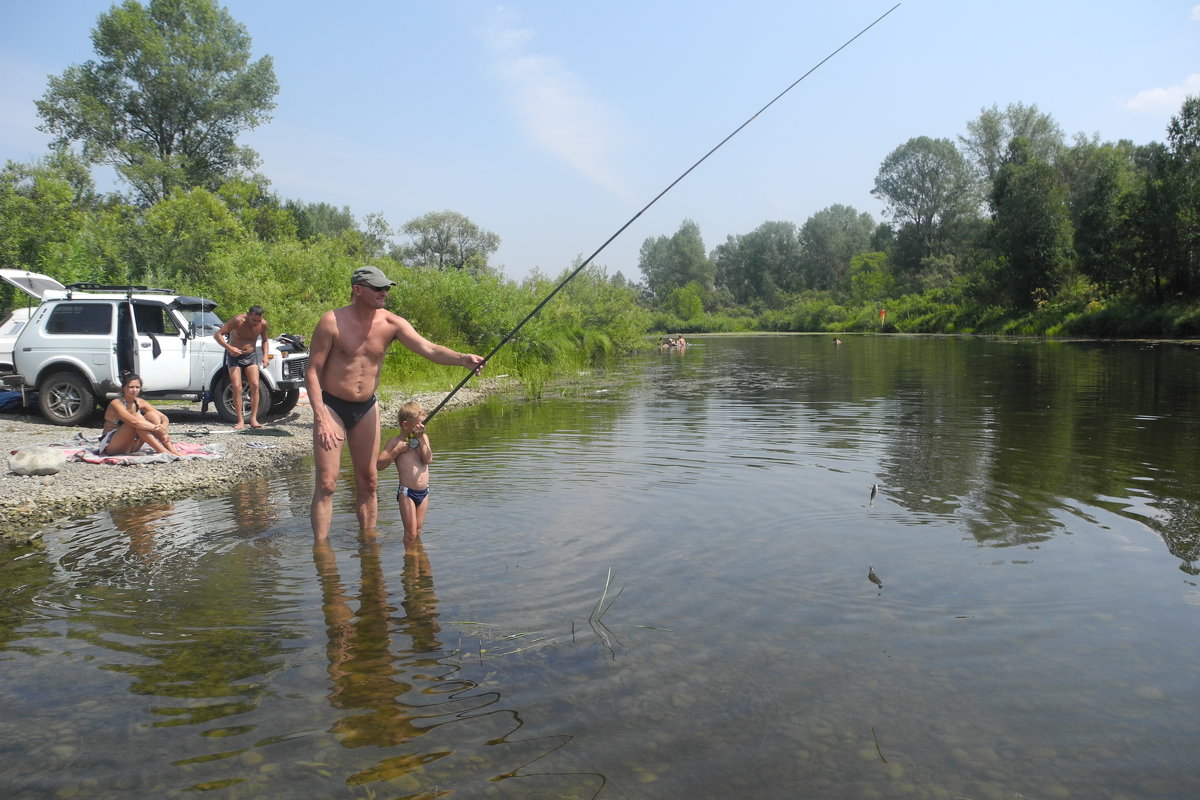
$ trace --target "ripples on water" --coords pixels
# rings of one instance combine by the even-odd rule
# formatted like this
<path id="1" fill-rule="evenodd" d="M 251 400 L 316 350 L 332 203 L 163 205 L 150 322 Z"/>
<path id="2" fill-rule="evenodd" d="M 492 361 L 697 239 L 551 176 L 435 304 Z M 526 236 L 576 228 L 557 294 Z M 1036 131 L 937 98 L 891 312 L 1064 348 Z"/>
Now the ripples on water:
<path id="1" fill-rule="evenodd" d="M 307 521 L 309 468 L 252 482 L 228 497 L 119 509 L 48 532 L 43 550 L 12 548 L 0 559 L 0 729 L 5 797 L 175 795 L 197 789 L 223 797 L 724 797 L 1194 797 L 1198 788 L 1195 662 L 1200 605 L 1186 523 L 1196 518 L 1194 455 L 1181 446 L 1194 437 L 1195 409 L 1117 393 L 1120 373 L 1143 371 L 1124 354 L 1044 345 L 850 337 L 837 349 L 821 336 L 706 340 L 685 352 L 643 357 L 622 372 L 536 404 L 505 402 L 438 418 L 431 433 L 436 454 L 425 547 L 404 550 L 391 475 L 382 479 L 380 538 L 362 542 L 344 486 L 328 547 L 313 549 Z"/>

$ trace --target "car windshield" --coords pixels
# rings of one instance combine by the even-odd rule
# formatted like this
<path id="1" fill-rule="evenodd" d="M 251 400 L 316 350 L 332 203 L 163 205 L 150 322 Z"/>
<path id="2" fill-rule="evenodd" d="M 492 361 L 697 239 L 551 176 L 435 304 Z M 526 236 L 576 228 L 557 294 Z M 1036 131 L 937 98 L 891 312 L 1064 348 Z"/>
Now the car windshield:
<path id="1" fill-rule="evenodd" d="M 195 335 L 200 336 L 213 334 L 222 326 L 223 322 L 214 312 L 208 310 L 182 309 L 180 311 L 193 329 Z"/>

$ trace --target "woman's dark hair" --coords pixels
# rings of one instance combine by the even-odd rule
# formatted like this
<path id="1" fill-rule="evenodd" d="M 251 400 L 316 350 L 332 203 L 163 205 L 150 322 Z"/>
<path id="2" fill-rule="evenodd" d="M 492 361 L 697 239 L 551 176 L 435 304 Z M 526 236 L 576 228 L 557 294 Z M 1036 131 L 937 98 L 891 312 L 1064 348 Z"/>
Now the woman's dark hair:
<path id="1" fill-rule="evenodd" d="M 127 387 L 129 383 L 135 380 L 142 382 L 141 376 L 133 372 L 128 372 L 123 377 L 121 387 L 122 392 Z"/>

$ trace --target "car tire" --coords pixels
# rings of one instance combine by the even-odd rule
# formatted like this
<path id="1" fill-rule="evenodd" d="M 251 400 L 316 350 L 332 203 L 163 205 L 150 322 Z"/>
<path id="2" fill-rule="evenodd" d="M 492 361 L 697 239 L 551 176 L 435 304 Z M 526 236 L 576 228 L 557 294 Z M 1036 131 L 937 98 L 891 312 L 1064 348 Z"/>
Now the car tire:
<path id="1" fill-rule="evenodd" d="M 76 426 L 88 419 L 95 412 L 97 399 L 88 381 L 77 373 L 64 371 L 52 374 L 38 385 L 38 402 L 42 415 L 53 424 L 65 426 Z"/>
<path id="2" fill-rule="evenodd" d="M 236 424 L 238 418 L 236 408 L 233 404 L 233 392 L 231 383 L 227 371 L 218 378 L 214 388 L 213 401 L 218 415 L 225 423 Z M 249 420 L 249 396 L 248 387 L 243 386 L 242 397 L 244 419 Z"/>
<path id="3" fill-rule="evenodd" d="M 299 401 L 300 392 L 299 388 L 290 390 L 273 392 L 271 394 L 272 400 L 269 411 L 270 415 L 275 416 L 287 414 L 293 410 Z"/>

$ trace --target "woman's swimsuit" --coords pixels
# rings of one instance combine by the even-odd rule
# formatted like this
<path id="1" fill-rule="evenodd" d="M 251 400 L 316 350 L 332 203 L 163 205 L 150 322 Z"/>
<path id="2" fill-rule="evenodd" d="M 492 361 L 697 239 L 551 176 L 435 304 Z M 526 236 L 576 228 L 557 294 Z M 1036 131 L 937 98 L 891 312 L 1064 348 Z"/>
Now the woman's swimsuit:
<path id="1" fill-rule="evenodd" d="M 124 420 L 119 417 L 113 422 L 114 426 L 108 433 L 103 434 L 97 445 L 97 453 L 103 455 L 115 434 L 124 424 Z M 142 417 L 140 406 L 131 412 Z M 106 416 L 105 423 L 110 422 Z"/>
<path id="2" fill-rule="evenodd" d="M 373 395 L 365 401 L 348 401 L 322 390 L 322 397 L 324 404 L 336 413 L 341 419 L 346 430 L 352 429 L 370 410 L 377 403 L 377 397 Z"/>
<path id="3" fill-rule="evenodd" d="M 107 433 L 102 435 L 97 446 L 97 453 L 104 455 L 107 448 L 111 441 L 111 440 L 119 428 L 121 423 L 119 421 L 116 428 L 115 427 Z"/>
<path id="4" fill-rule="evenodd" d="M 414 489 L 404 486 L 400 486 L 397 492 L 397 501 L 400 501 L 402 497 L 407 497 L 413 501 L 415 505 L 419 505 L 429 496 L 429 489 Z"/>

